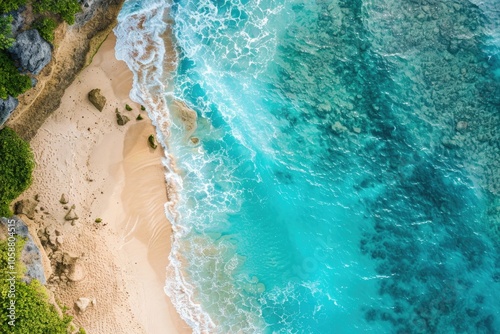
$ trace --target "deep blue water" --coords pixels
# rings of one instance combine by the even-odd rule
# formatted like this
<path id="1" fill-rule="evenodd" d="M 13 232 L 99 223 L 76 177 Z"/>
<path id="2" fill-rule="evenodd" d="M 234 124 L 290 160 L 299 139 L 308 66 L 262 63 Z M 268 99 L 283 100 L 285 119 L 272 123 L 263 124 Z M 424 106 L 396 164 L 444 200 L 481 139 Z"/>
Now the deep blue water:
<path id="1" fill-rule="evenodd" d="M 198 332 L 247 333 L 500 333 L 500 153 L 500 6 L 497 2 L 441 1 L 227 0 L 127 1 L 119 19 L 117 52 L 137 74 L 133 98 L 157 109 L 149 111 L 176 166 L 166 160 L 168 180 L 177 186 L 178 200 L 166 209 L 176 231 L 166 290 L 184 319 Z M 168 73 L 158 71 L 164 67 L 161 36 L 173 37 L 177 58 L 175 71 Z M 198 114 L 196 131 L 190 134 L 175 112 L 175 100 L 182 101 Z M 149 43 L 159 50 L 154 57 L 126 57 L 126 49 Z M 146 32 L 134 28 L 142 17 Z"/>

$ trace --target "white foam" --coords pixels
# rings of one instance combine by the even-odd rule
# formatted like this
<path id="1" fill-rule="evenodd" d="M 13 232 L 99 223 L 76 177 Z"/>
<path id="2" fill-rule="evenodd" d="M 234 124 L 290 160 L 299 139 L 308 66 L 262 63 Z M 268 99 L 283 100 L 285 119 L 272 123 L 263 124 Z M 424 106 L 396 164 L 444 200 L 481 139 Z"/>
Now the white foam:
<path id="1" fill-rule="evenodd" d="M 165 46 L 162 37 L 166 30 L 167 24 L 164 19 L 168 13 L 170 6 L 165 0 L 147 0 L 135 1 L 131 0 L 125 3 L 118 19 L 118 24 L 114 31 L 117 37 L 116 58 L 125 61 L 133 73 L 133 87 L 130 93 L 131 99 L 145 106 L 156 128 L 158 140 L 164 149 L 165 157 L 162 161 L 166 168 L 165 180 L 172 189 L 169 193 L 169 202 L 165 204 L 165 213 L 172 224 L 174 232 L 171 252 L 169 256 L 170 264 L 167 270 L 172 274 L 166 282 L 165 292 L 171 299 L 178 312 L 186 323 L 193 328 L 193 333 L 201 333 L 210 331 L 214 328 L 214 324 L 210 317 L 194 299 L 195 291 L 194 287 L 187 282 L 181 269 L 182 264 L 179 258 L 179 241 L 189 230 L 188 226 L 179 224 L 181 218 L 176 209 L 179 193 L 183 188 L 182 178 L 175 171 L 175 163 L 169 152 L 167 143 L 170 135 L 170 127 L 172 123 L 165 96 L 172 93 L 166 85 L 171 74 L 164 72 Z"/>

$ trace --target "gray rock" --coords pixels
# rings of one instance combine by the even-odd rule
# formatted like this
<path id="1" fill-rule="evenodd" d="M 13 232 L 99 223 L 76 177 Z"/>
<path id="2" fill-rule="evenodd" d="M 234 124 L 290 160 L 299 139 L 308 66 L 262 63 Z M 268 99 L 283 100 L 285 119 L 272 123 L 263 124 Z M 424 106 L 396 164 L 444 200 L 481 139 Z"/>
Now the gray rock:
<path id="1" fill-rule="evenodd" d="M 0 99 L 0 126 L 4 124 L 10 116 L 18 104 L 18 100 L 15 98 L 11 96 L 9 96 L 7 100 Z"/>
<path id="2" fill-rule="evenodd" d="M 25 21 L 23 13 L 26 9 L 26 6 L 22 6 L 16 10 L 9 13 L 9 15 L 11 15 L 13 19 L 12 24 L 12 32 L 15 36 L 16 35 L 21 31 L 25 23 Z"/>
<path id="3" fill-rule="evenodd" d="M 50 44 L 44 40 L 36 29 L 21 32 L 17 37 L 13 45 L 9 50 L 15 60 L 17 60 L 22 68 L 34 74 L 39 74 L 44 67 L 50 62 L 52 55 L 52 50 Z"/>
<path id="4" fill-rule="evenodd" d="M 82 26 L 86 23 L 94 16 L 95 12 L 99 6 L 99 1 L 91 0 L 79 0 L 80 5 L 82 10 L 78 13 L 77 13 L 75 17 L 75 21 L 76 25 L 81 26 Z"/>
<path id="5" fill-rule="evenodd" d="M 43 284 L 47 283 L 42 262 L 42 257 L 39 249 L 36 245 L 26 225 L 19 217 L 14 216 L 9 219 L 1 218 L 1 223 L 6 226 L 14 226 L 15 232 L 16 235 L 27 239 L 21 252 L 21 260 L 24 264 L 26 268 L 26 272 L 24 277 L 24 281 L 29 282 L 33 279 L 36 279 Z M 9 222 L 14 224 L 9 225 Z"/>
<path id="6" fill-rule="evenodd" d="M 100 111 L 102 111 L 106 103 L 106 99 L 101 93 L 100 89 L 92 89 L 88 94 L 88 98 L 91 103 Z"/>

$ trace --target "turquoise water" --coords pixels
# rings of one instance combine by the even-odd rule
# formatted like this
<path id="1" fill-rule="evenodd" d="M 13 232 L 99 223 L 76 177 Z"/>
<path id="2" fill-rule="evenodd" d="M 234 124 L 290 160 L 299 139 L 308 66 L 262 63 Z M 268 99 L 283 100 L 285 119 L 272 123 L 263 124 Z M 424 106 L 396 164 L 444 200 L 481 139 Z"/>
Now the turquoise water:
<path id="1" fill-rule="evenodd" d="M 223 0 L 128 1 L 119 16 L 117 56 L 125 60 L 136 74 L 132 98 L 147 106 L 166 150 L 167 183 L 175 190 L 165 208 L 175 232 L 166 290 L 180 314 L 196 332 L 233 333 L 491 333 L 500 332 L 500 134 L 500 6 L 493 1 L 475 4 L 468 1 L 388 1 Z M 192 134 L 175 111 L 180 100 L 197 113 L 197 128 Z M 164 41 L 173 37 L 177 59 L 167 58 Z"/>

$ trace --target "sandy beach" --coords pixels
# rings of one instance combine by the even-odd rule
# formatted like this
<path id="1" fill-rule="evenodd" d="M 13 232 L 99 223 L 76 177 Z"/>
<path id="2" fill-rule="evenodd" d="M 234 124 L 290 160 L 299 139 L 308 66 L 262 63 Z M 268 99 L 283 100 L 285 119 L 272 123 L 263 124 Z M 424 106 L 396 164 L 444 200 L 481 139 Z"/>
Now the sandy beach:
<path id="1" fill-rule="evenodd" d="M 36 229 L 43 229 L 49 225 L 56 226 L 61 233 L 59 249 L 78 257 L 83 271 L 83 280 L 63 282 L 49 280 L 49 286 L 60 303 L 69 307 L 69 313 L 75 317 L 74 322 L 90 334 L 143 333 L 190 333 L 189 328 L 180 318 L 163 290 L 171 238 L 171 227 L 164 213 L 164 203 L 168 200 L 161 160 L 163 152 L 160 146 L 155 150 L 148 146 L 147 137 L 156 132 L 145 112 L 128 98 L 133 76 L 124 63 L 116 60 L 114 54 L 115 36 L 111 34 L 96 54 L 91 65 L 83 71 L 66 91 L 60 106 L 45 122 L 31 142 L 37 164 L 32 185 L 20 198 L 33 198 L 38 195 L 38 211 L 31 223 Z M 99 88 L 108 101 L 101 113 L 88 100 L 87 93 L 94 88 Z M 74 306 L 77 299 L 82 297 L 94 299 L 96 304 L 81 312 Z M 124 127 L 117 124 L 115 108 L 131 119 Z M 72 204 L 79 218 L 72 224 L 64 218 Z M 63 192 L 70 201 L 65 206 L 59 202 Z M 125 111 L 126 103 L 133 107 L 132 111 Z M 144 120 L 135 120 L 140 113 Z M 96 218 L 103 220 L 97 224 Z"/>

